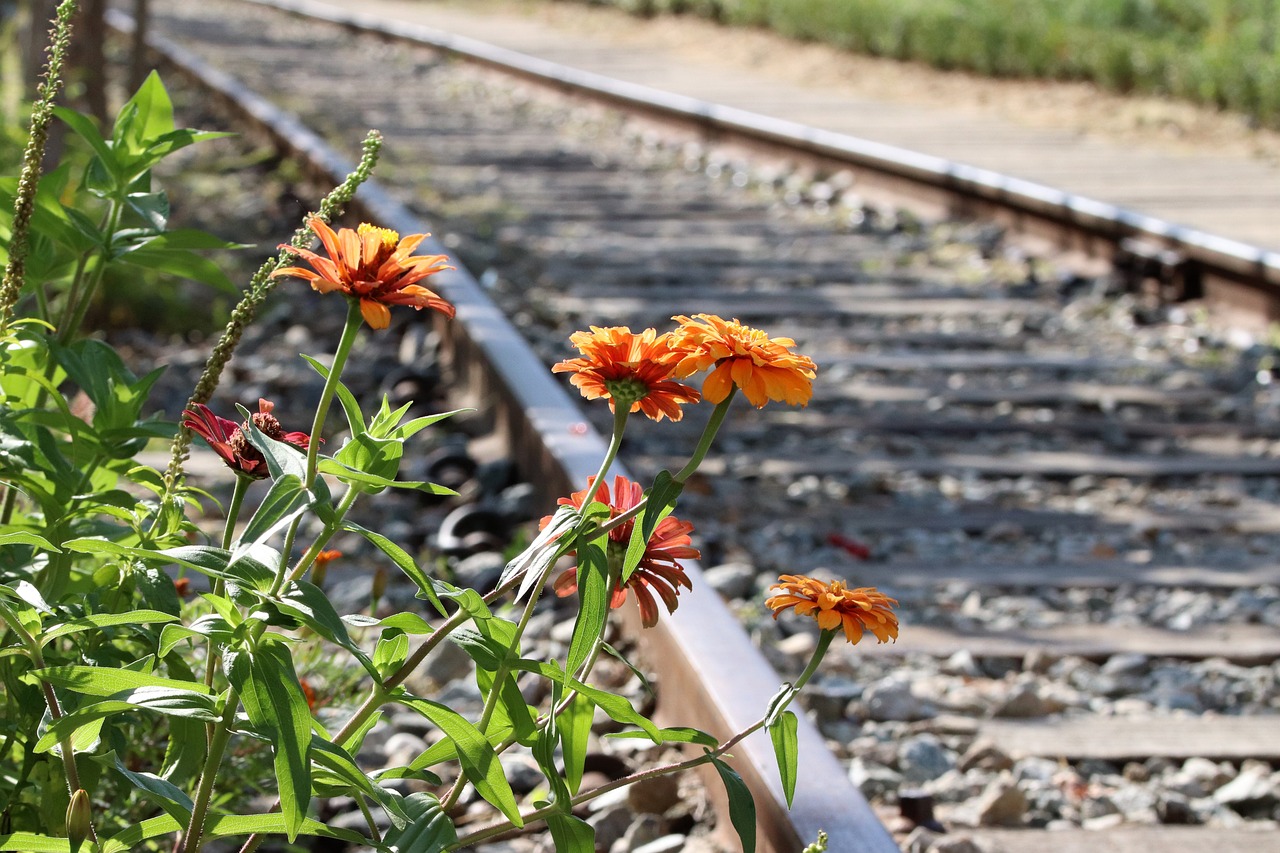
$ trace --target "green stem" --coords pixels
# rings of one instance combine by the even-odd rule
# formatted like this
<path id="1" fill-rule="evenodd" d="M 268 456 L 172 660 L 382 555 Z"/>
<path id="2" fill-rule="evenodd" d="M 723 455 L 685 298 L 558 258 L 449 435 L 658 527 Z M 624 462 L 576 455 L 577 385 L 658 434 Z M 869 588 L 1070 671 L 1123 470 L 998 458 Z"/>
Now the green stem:
<path id="1" fill-rule="evenodd" d="M 315 479 L 320 445 L 325 420 L 347 359 L 349 355 L 362 322 L 358 298 L 348 298 L 348 311 L 341 338 L 334 355 L 333 361 L 324 385 L 311 430 L 307 458 L 307 475 L 304 485 L 309 489 Z"/>
<path id="2" fill-rule="evenodd" d="M 310 435 L 306 464 L 305 488 L 310 489 L 314 483 L 317 472 L 320 445 L 325 421 L 344 368 L 353 346 L 358 331 L 363 321 L 358 299 L 348 297 L 348 309 L 344 327 L 329 370 L 314 417 Z M 302 517 L 298 516 L 289 526 L 281 552 L 280 563 L 269 595 L 274 596 L 284 584 L 286 577 L 286 570 Z"/>
<path id="3" fill-rule="evenodd" d="M 189 825 L 185 835 L 176 848 L 175 853 L 192 853 L 199 850 L 217 773 L 230 738 L 231 728 L 239 702 L 238 692 L 233 688 L 229 688 L 224 712 L 221 719 L 216 723 L 195 797 Z"/>
<path id="4" fill-rule="evenodd" d="M 236 474 L 232 496 L 229 504 L 222 539 L 222 548 L 229 551 L 234 540 L 234 532 L 248 487 L 250 478 Z M 207 652 L 204 684 L 208 687 L 212 688 L 219 658 L 214 641 L 210 640 Z M 224 581 L 220 578 L 214 582 L 213 595 L 221 595 L 224 589 Z M 208 741 L 212 743 L 213 725 L 209 724 Z"/>
<path id="5" fill-rule="evenodd" d="M 88 285 L 77 303 L 70 295 L 64 310 L 63 324 L 59 331 L 59 341 L 64 344 L 71 341 L 79 330 L 105 275 L 109 260 L 110 247 L 113 241 L 123 213 L 124 201 L 112 198 L 108 212 L 104 232 L 106 243 L 99 255 L 98 261 L 88 279 Z"/>
<path id="6" fill-rule="evenodd" d="M 18 619 L 5 607 L 0 607 L 0 617 L 25 645 L 32 664 L 37 669 L 44 669 L 46 665 L 40 643 L 26 629 Z M 69 736 L 58 740 L 68 789 L 71 794 L 82 787 L 75 758 L 73 745 Z M 65 716 L 52 685 L 46 680 L 40 678 L 40 687 L 51 719 L 55 721 Z M 90 825 L 90 836 L 96 844 L 96 834 Z"/>
<path id="7" fill-rule="evenodd" d="M 307 551 L 303 554 L 294 568 L 285 578 L 285 582 L 293 582 L 304 576 L 314 563 L 317 557 L 340 527 L 343 520 L 359 495 L 359 491 L 354 488 L 349 488 L 339 503 L 334 509 L 333 518 L 326 524 L 324 529 Z"/>
<path id="8" fill-rule="evenodd" d="M 681 471 L 672 478 L 677 482 L 683 484 L 698 468 L 708 452 L 715 437 L 723 422 L 737 390 L 737 386 L 732 386 L 727 396 L 715 408 L 689 461 Z"/>

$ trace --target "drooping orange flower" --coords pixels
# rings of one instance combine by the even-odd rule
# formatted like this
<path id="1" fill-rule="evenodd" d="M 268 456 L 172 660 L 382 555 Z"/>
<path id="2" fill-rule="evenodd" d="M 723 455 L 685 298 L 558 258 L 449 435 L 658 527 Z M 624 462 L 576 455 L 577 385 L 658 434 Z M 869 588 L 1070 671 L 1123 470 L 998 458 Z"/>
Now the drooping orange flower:
<path id="1" fill-rule="evenodd" d="M 681 404 L 698 402 L 700 395 L 694 388 L 672 380 L 673 362 L 669 344 L 669 333 L 660 335 L 652 328 L 635 334 L 627 327 L 591 327 L 589 332 L 575 332 L 569 340 L 583 355 L 560 362 L 552 367 L 553 372 L 571 372 L 570 382 L 588 399 L 609 398 L 611 410 L 618 403 L 629 406 L 629 412 L 641 411 L 655 422 L 667 417 L 676 422 L 682 418 Z"/>
<path id="2" fill-rule="evenodd" d="M 790 351 L 796 341 L 785 337 L 771 338 L 765 332 L 709 314 L 698 314 L 692 318 L 682 315 L 672 317 L 681 325 L 672 333 L 671 346 L 675 361 L 674 376 L 681 378 L 715 367 L 704 381 L 702 392 L 707 402 L 718 403 L 723 401 L 735 385 L 742 391 L 750 403 L 760 409 L 770 400 L 806 407 L 812 395 L 812 381 L 816 375 L 816 365 L 809 357 Z"/>
<path id="3" fill-rule="evenodd" d="M 611 569 L 615 575 L 610 607 L 618 608 L 627 600 L 628 590 L 635 593 L 644 627 L 651 627 L 657 623 L 659 613 L 653 593 L 657 593 L 670 613 L 676 610 L 680 586 L 692 590 L 691 583 L 678 561 L 684 559 L 697 559 L 701 554 L 691 543 L 692 524 L 668 515 L 655 526 L 639 564 L 624 584 L 619 582 L 622 564 L 635 522 L 628 521 L 609 532 L 606 552 Z M 587 502 L 598 501 L 611 506 L 611 519 L 635 507 L 643 497 L 643 487 L 621 476 L 615 476 L 612 499 L 607 483 L 601 483 L 591 498 L 587 498 L 592 486 L 557 501 L 559 505 L 565 505 L 580 509 Z M 559 598 L 570 595 L 577 591 L 577 567 L 565 571 L 556 581 L 554 587 Z M 541 520 L 544 527 L 551 520 L 549 515 Z"/>
<path id="4" fill-rule="evenodd" d="M 315 291 L 326 293 L 336 290 L 359 300 L 362 315 L 371 328 L 386 329 L 390 321 L 390 305 L 406 305 L 416 309 L 431 308 L 452 318 L 456 312 L 454 306 L 434 292 L 418 284 L 424 278 L 450 268 L 444 255 L 412 256 L 412 252 L 427 235 L 415 234 L 400 239 L 397 232 L 363 223 L 355 230 L 342 228 L 336 233 L 317 217 L 308 222 L 320 240 L 329 257 L 282 243 L 279 248 L 297 255 L 314 268 L 285 267 L 272 273 L 272 277 L 292 276 L 308 280 Z"/>
<path id="5" fill-rule="evenodd" d="M 266 461 L 262 454 L 249 440 L 249 423 L 239 424 L 214 414 L 207 405 L 195 403 L 192 409 L 184 410 L 182 424 L 200 436 L 237 474 L 254 479 L 265 479 L 269 473 Z M 269 438 L 287 443 L 301 450 L 308 450 L 310 436 L 304 432 L 285 432 L 274 414 L 274 403 L 260 398 L 258 412 L 251 414 L 250 421 Z"/>
<path id="6" fill-rule="evenodd" d="M 872 587 L 845 589 L 841 581 L 827 583 L 802 575 L 783 575 L 774 587 L 776 593 L 765 601 L 766 606 L 773 610 L 775 619 L 784 609 L 793 608 L 797 614 L 813 617 L 821 629 L 830 631 L 842 627 L 846 639 L 851 643 L 858 643 L 865 630 L 870 630 L 880 643 L 896 640 L 899 630 L 898 619 L 892 608 L 899 603 Z"/>

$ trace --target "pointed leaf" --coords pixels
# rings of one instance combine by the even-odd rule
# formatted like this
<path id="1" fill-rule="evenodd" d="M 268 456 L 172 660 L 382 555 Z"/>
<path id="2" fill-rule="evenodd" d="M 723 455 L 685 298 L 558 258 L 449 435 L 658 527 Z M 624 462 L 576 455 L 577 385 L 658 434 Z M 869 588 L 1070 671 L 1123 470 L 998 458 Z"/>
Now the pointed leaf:
<path id="1" fill-rule="evenodd" d="M 754 800 L 749 789 L 739 774 L 721 759 L 713 758 L 712 763 L 719 774 L 728 794 L 731 821 L 740 839 L 744 853 L 754 853 L 756 844 L 756 824 Z"/>
<path id="2" fill-rule="evenodd" d="M 797 719 L 795 714 L 789 710 L 783 712 L 769 727 L 769 732 L 773 745 L 786 801 L 789 809 L 792 805 L 797 777 L 798 754 Z"/>
<path id="3" fill-rule="evenodd" d="M 648 494 L 645 508 L 633 525 L 624 562 L 622 573 L 622 583 L 626 582 L 638 566 L 644 554 L 651 536 L 658 523 L 671 513 L 683 489 L 683 484 L 675 481 L 667 470 L 662 470 L 657 476 Z"/>
<path id="4" fill-rule="evenodd" d="M 596 848 L 594 827 L 573 815 L 548 815 L 546 821 L 553 840 L 556 853 L 595 853 Z"/>
<path id="5" fill-rule="evenodd" d="M 428 600 L 443 617 L 448 614 L 435 590 L 435 584 L 421 569 L 410 555 L 388 538 L 379 533 L 367 529 L 351 521 L 344 521 L 343 528 L 348 531 L 358 533 L 389 557 L 401 571 L 415 583 L 419 590 L 418 597 Z"/>
<path id="6" fill-rule="evenodd" d="M 494 806 L 517 827 L 524 825 L 512 790 L 496 753 L 483 734 L 461 715 L 444 705 L 429 700 L 403 695 L 395 700 L 417 711 L 437 725 L 454 744 L 464 773 L 484 799 Z"/>
<path id="7" fill-rule="evenodd" d="M 415 793 L 405 798 L 403 806 L 410 819 L 404 829 L 392 829 L 384 835 L 383 844 L 390 853 L 437 853 L 457 840 L 456 830 L 436 798 L 427 793 Z"/>
<path id="8" fill-rule="evenodd" d="M 269 734 L 272 742 L 275 772 L 285 832 L 291 843 L 301 831 L 311 797 L 310 750 L 312 717 L 287 648 L 281 642 L 261 643 L 251 656 L 246 678 L 232 681 L 239 690 L 247 714 L 253 724 Z M 242 677 L 245 670 L 236 670 Z"/>
<path id="9" fill-rule="evenodd" d="M 577 550 L 577 585 L 580 604 L 567 657 L 566 672 L 580 676 L 579 670 L 592 656 L 597 644 L 602 638 L 608 614 L 611 594 L 608 560 L 604 548 L 596 542 L 578 544 Z"/>
<path id="10" fill-rule="evenodd" d="M 56 638 L 92 629 L 122 625 L 141 624 L 149 624 L 177 621 L 178 617 L 157 611 L 147 610 L 136 610 L 128 613 L 112 614 L 95 614 L 58 625 L 51 628 L 41 636 L 41 643 L 45 644 Z"/>
<path id="11" fill-rule="evenodd" d="M 585 765 L 595 708 L 594 704 L 589 697 L 582 693 L 576 693 L 566 709 L 558 718 L 558 725 L 560 730 L 565 780 L 571 793 L 576 794 L 580 787 Z"/>

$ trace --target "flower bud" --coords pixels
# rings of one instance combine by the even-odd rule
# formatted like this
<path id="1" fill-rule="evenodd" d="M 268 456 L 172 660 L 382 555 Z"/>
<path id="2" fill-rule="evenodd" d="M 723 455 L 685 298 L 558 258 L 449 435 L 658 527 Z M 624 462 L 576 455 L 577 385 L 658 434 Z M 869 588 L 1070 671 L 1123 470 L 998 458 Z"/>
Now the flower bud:
<path id="1" fill-rule="evenodd" d="M 83 788 L 76 790 L 71 797 L 66 813 L 66 829 L 72 851 L 77 851 L 84 842 L 92 836 L 92 827 L 89 796 Z"/>

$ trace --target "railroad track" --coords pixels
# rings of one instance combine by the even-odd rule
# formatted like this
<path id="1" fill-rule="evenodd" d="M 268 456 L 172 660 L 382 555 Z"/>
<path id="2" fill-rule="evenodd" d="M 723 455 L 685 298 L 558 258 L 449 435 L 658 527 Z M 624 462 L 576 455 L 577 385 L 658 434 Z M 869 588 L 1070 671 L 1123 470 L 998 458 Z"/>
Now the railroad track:
<path id="1" fill-rule="evenodd" d="M 1280 584 L 1280 458 L 1273 444 L 1280 406 L 1271 375 L 1280 364 L 1271 348 L 1235 349 L 1186 309 L 1127 292 L 1107 277 L 1092 280 L 1060 274 L 1054 257 L 1028 258 L 989 225 L 929 221 L 854 196 L 847 173 L 791 155 L 789 167 L 740 155 L 735 146 L 619 112 L 616 95 L 604 106 L 546 95 L 496 76 L 493 56 L 481 71 L 460 65 L 436 49 L 284 14 L 258 2 L 153 3 L 153 31 L 287 112 L 339 149 L 337 159 L 295 125 L 277 130 L 333 172 L 370 125 L 389 138 L 379 180 L 389 191 L 364 194 L 365 209 L 403 232 L 422 214 L 483 284 L 461 276 L 451 284 L 465 327 L 451 343 L 456 358 L 486 359 L 473 373 L 505 401 L 506 433 L 527 451 L 552 437 L 542 478 L 554 495 L 592 470 L 599 444 L 590 436 L 571 438 L 579 413 L 532 406 L 562 393 L 514 340 L 511 322 L 543 364 L 564 358 L 567 334 L 588 324 L 663 325 L 673 313 L 714 312 L 790 335 L 821 365 L 814 401 L 805 411 L 735 412 L 687 510 L 714 562 L 747 561 L 762 572 L 826 570 L 899 591 L 906 606 L 903 639 L 894 648 L 857 648 L 843 666 L 859 678 L 884 675 L 912 655 L 972 659 L 970 678 L 1014 677 L 1040 655 L 1106 663 L 1139 656 L 1204 661 L 1220 658 L 1264 672 L 1280 658 L 1276 613 L 1127 625 L 1072 610 L 1079 590 L 1106 590 L 1111 603 L 1195 591 L 1224 598 Z M 1148 719 L 1074 712 L 1027 720 L 983 716 L 874 721 L 888 734 L 925 731 L 961 744 L 988 737 L 1012 754 L 1084 762 L 1280 759 L 1280 721 L 1274 699 L 1249 713 L 1171 715 L 1156 705 Z M 788 851 L 819 826 L 833 830 L 834 851 L 893 848 L 828 755 L 818 760 L 790 821 L 773 805 L 762 810 L 769 844 Z M 1266 834 L 1219 827 L 1124 826 L 1105 833 L 1071 829 L 1054 834 L 1054 850 L 1188 850 L 1209 842 L 1224 850 L 1265 850 Z M 757 713 L 748 678 L 713 666 L 677 674 L 668 684 L 730 725 Z M 733 634 L 714 596 L 702 592 L 679 611 L 712 615 L 665 624 L 656 651 L 676 660 L 690 642 L 718 642 Z M 642 477 L 670 464 L 695 440 L 697 425 L 637 431 L 624 452 L 626 465 Z M 1041 626 L 1001 620 L 980 605 L 1011 590 L 1064 601 Z M 976 840 L 1009 851 L 1045 849 L 1036 831 L 978 828 Z M 790 659 L 748 598 L 734 607 L 783 670 Z M 766 799 L 771 759 L 759 744 L 745 756 Z M 949 583 L 978 594 L 978 605 L 948 599 Z M 818 715 L 829 741 L 844 730 Z M 262 104 L 259 121 L 282 119 Z"/>

